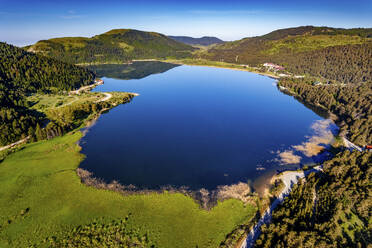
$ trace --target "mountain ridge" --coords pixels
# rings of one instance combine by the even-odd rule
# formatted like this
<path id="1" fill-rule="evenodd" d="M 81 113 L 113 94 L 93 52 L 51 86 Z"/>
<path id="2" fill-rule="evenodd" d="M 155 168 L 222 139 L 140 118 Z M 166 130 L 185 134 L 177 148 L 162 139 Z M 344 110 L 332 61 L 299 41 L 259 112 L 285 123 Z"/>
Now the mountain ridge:
<path id="1" fill-rule="evenodd" d="M 147 59 L 152 58 L 156 59 L 165 58 L 181 58 L 190 56 L 194 48 L 185 44 L 173 40 L 162 34 L 154 32 L 148 32 L 131 29 L 114 29 L 107 32 L 91 37 L 63 37 L 46 40 L 41 40 L 32 45 L 25 47 L 27 51 L 38 53 L 66 62 L 75 64 L 84 63 L 124 63 L 136 59 Z"/>
<path id="2" fill-rule="evenodd" d="M 207 46 L 215 44 L 220 44 L 224 43 L 224 41 L 216 37 L 210 36 L 205 36 L 198 38 L 196 38 L 188 36 L 167 36 L 170 38 L 179 42 L 190 45 L 196 45 Z"/>
<path id="3" fill-rule="evenodd" d="M 341 29 L 326 27 L 303 26 L 299 27 L 277 30 L 261 36 L 252 37 L 217 45 L 206 51 L 196 54 L 202 58 L 215 61 L 221 61 L 239 64 L 245 64 L 256 66 L 268 62 L 278 63 L 294 73 L 303 74 L 308 74 L 345 83 L 350 82 L 364 82 L 370 80 L 372 77 L 370 57 L 372 53 L 372 28 Z"/>

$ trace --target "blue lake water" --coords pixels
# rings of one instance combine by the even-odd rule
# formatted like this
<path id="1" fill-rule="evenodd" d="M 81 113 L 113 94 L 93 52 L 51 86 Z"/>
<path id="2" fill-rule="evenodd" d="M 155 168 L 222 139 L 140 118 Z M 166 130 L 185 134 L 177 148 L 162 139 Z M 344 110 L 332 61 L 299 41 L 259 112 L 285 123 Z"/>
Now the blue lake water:
<path id="1" fill-rule="evenodd" d="M 187 186 L 193 189 L 205 188 L 212 190 L 218 186 L 240 182 L 254 181 L 269 170 L 282 168 L 277 153 L 288 149 L 307 140 L 314 132 L 311 125 L 323 119 L 292 97 L 279 92 L 274 79 L 243 71 L 204 67 L 188 66 L 178 66 L 159 74 L 155 74 L 139 79 L 126 80 L 103 77 L 105 84 L 94 89 L 99 92 L 122 91 L 140 93 L 130 103 L 118 106 L 101 116 L 96 123 L 82 139 L 82 152 L 87 156 L 80 166 L 90 171 L 96 176 L 107 181 L 116 180 L 125 185 L 131 184 L 141 188 L 156 189 L 165 185 L 180 186 Z M 299 152 L 294 153 L 301 158 L 301 164 L 312 160 Z"/>

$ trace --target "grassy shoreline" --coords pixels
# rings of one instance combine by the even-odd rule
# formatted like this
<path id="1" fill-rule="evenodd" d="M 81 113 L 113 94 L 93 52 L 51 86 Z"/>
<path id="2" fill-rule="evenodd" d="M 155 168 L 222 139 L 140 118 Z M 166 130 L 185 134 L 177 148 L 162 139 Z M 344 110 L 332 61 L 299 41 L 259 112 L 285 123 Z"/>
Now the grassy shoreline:
<path id="1" fill-rule="evenodd" d="M 210 210 L 202 209 L 192 198 L 179 193 L 171 193 L 167 192 L 159 193 L 137 194 L 125 196 L 113 191 L 98 189 L 83 184 L 75 171 L 84 157 L 80 152 L 81 148 L 77 143 L 82 137 L 82 132 L 75 130 L 63 136 L 28 144 L 21 148 L 16 152 L 8 155 L 0 164 L 0 247 L 45 247 L 61 244 L 57 242 L 72 236 L 71 232 L 82 225 L 89 225 L 94 222 L 100 224 L 105 225 L 115 220 L 127 219 L 125 227 L 133 240 L 146 236 L 148 240 L 148 244 L 157 247 L 217 247 L 235 227 L 248 222 L 253 218 L 257 210 L 255 206 L 249 204 L 245 204 L 239 200 L 231 199 L 220 202 Z"/>
<path id="2" fill-rule="evenodd" d="M 81 148 L 77 143 L 84 134 L 76 130 L 69 134 L 50 140 L 29 144 L 16 153 L 9 155 L 0 165 L 0 173 L 9 177 L 0 176 L 0 185 L 5 186 L 0 188 L 0 195 L 4 196 L 6 200 L 0 199 L 0 240 L 0 246 L 17 246 L 22 247 L 31 245 L 42 246 L 47 246 L 72 235 L 70 230 L 82 225 L 88 225 L 95 221 L 104 225 L 112 221 L 130 217 L 125 226 L 139 237 L 146 236 L 150 244 L 160 247 L 216 247 L 230 235 L 235 239 L 245 230 L 253 224 L 258 208 L 252 204 L 245 204 L 241 201 L 234 199 L 224 200 L 208 211 L 201 208 L 192 197 L 176 192 L 148 192 L 139 194 L 123 195 L 108 188 L 98 189 L 84 184 L 76 171 L 84 156 L 80 152 Z M 167 60 L 163 62 L 231 69 L 256 73 L 266 76 L 273 77 L 273 75 L 252 70 L 252 68 L 221 62 L 186 60 Z M 12 200 L 12 192 L 21 192 L 21 199 L 17 196 Z M 97 119 L 105 109 L 87 120 Z M 7 206 L 6 201 L 14 206 L 10 212 Z M 244 229 L 235 229 L 241 225 L 245 225 Z M 16 175 L 9 171 L 17 169 Z M 66 154 L 71 154 L 70 158 L 66 160 Z M 84 126 L 89 128 L 89 123 L 85 122 Z M 30 163 L 33 169 L 30 174 Z M 68 183 L 68 187 L 63 186 Z"/>

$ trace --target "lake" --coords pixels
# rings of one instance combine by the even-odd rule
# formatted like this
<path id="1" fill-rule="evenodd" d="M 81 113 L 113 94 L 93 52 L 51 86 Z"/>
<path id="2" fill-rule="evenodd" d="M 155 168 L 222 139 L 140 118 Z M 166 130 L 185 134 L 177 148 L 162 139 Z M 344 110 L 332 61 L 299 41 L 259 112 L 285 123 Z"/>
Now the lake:
<path id="1" fill-rule="evenodd" d="M 96 87 L 93 91 L 100 92 L 121 91 L 139 93 L 130 103 L 118 106 L 101 116 L 81 140 L 82 152 L 87 156 L 80 166 L 92 172 L 94 176 L 107 181 L 116 180 L 125 185 L 134 185 L 142 189 L 158 189 L 169 184 L 175 187 L 186 186 L 192 189 L 206 188 L 211 191 L 220 185 L 228 185 L 240 182 L 255 182 L 267 173 L 290 166 L 297 166 L 316 161 L 318 151 L 307 151 L 308 144 L 319 138 L 317 146 L 321 148 L 331 139 L 334 126 L 331 122 L 318 115 L 292 97 L 280 92 L 276 85 L 276 80 L 249 72 L 217 68 L 190 66 L 180 66 L 157 62 L 138 62 L 131 65 L 108 65 L 91 67 L 104 81 L 104 85 Z"/>

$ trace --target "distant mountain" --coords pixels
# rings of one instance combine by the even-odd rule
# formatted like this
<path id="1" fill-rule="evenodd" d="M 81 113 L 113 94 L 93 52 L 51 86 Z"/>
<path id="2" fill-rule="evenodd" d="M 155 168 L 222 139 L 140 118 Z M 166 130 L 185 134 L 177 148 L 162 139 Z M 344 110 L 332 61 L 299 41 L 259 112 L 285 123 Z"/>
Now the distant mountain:
<path id="1" fill-rule="evenodd" d="M 208 46 L 214 44 L 221 44 L 225 42 L 216 37 L 211 37 L 205 36 L 200 38 L 196 38 L 185 36 L 167 36 L 170 38 L 179 42 L 190 45 L 197 45 Z"/>
<path id="2" fill-rule="evenodd" d="M 158 33 L 152 32 L 147 32 L 129 29 L 115 29 L 108 32 L 90 38 L 80 37 L 73 37 L 57 38 L 46 40 L 42 40 L 30 46 L 24 48 L 28 51 L 35 52 L 58 59 L 62 61 L 76 64 L 81 63 L 120 63 L 127 62 L 134 59 L 169 58 L 182 58 L 190 56 L 194 48 L 188 45 L 176 41 Z"/>
<path id="3" fill-rule="evenodd" d="M 247 38 L 240 40 L 217 45 L 200 55 L 207 59 L 242 64 L 256 65 L 268 62 L 273 62 L 283 66 L 292 72 L 302 74 L 309 74 L 345 83 L 352 82 L 364 82 L 372 79 L 372 63 L 371 59 L 372 55 L 372 29 L 354 28 L 356 29 L 345 29 L 325 27 L 303 26 L 302 27 L 283 29 L 277 30 L 262 36 Z"/>

